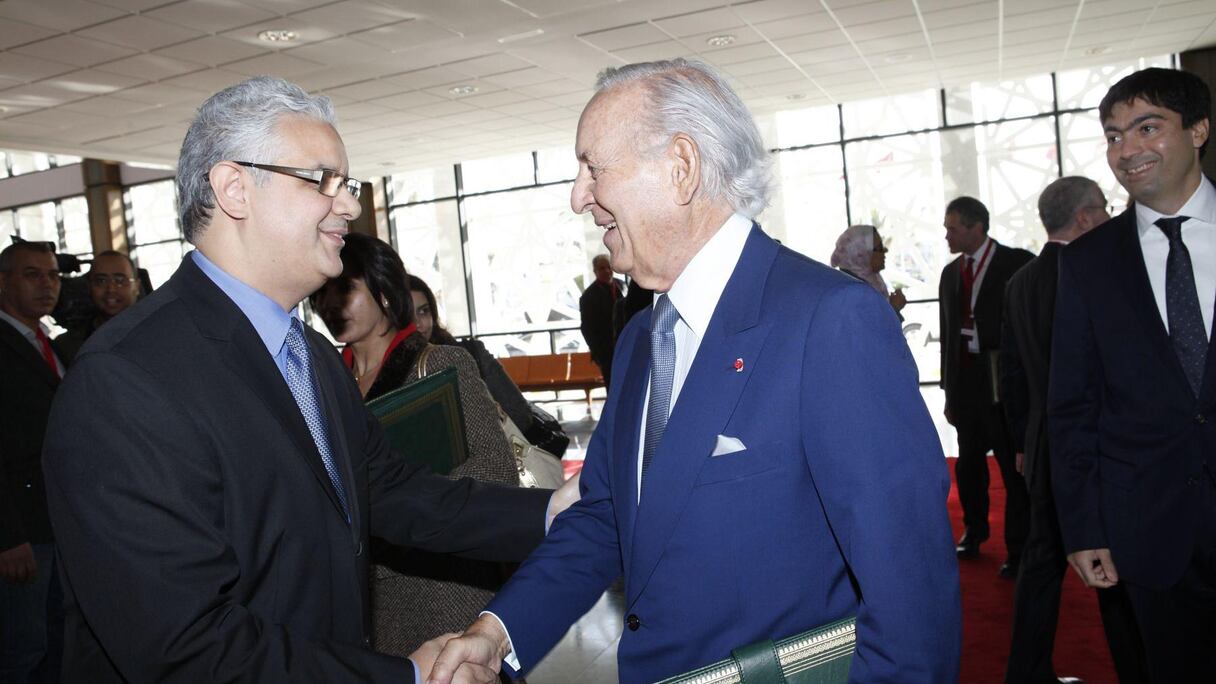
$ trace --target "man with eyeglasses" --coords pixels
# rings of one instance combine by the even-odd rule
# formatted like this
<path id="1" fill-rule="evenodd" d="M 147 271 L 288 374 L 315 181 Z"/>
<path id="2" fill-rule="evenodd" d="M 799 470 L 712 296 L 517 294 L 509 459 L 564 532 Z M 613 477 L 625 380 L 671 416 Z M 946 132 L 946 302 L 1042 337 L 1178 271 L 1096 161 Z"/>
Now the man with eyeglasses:
<path id="1" fill-rule="evenodd" d="M 59 535 L 67 604 L 64 681 L 115 682 L 403 682 L 429 671 L 442 639 L 424 645 L 408 660 L 374 653 L 369 641 L 368 534 L 396 544 L 492 561 L 519 561 L 542 539 L 551 491 L 500 487 L 436 476 L 390 452 L 352 377 L 328 342 L 298 319 L 296 304 L 343 270 L 339 254 L 349 225 L 361 211 L 330 101 L 277 78 L 258 77 L 221 91 L 202 104 L 184 139 L 177 169 L 178 207 L 185 236 L 196 248 L 166 284 L 92 336 L 54 406 L 44 459 L 52 520 Z"/>
<path id="2" fill-rule="evenodd" d="M 86 277 L 90 296 L 97 312 L 90 320 L 60 336 L 57 341 L 73 357 L 87 339 L 102 325 L 135 303 L 140 293 L 140 283 L 134 263 L 129 256 L 113 249 L 96 254 Z"/>
<path id="3" fill-rule="evenodd" d="M 55 565 L 55 540 L 49 519 L 40 457 L 52 401 L 71 357 L 48 337 L 49 329 L 41 320 L 55 308 L 60 292 L 60 276 L 53 245 L 43 242 L 18 242 L 0 251 L 0 682 L 57 682 L 63 627 L 62 598 Z"/>

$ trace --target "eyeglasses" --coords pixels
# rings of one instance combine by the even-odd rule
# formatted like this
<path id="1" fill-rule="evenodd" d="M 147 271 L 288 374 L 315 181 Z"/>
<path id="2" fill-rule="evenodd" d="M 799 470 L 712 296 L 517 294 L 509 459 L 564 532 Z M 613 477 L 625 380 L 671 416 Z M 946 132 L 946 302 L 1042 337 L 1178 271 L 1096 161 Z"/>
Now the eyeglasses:
<path id="1" fill-rule="evenodd" d="M 108 275 L 110 274 L 90 274 L 88 278 L 90 285 L 97 287 L 105 287 L 112 283 L 114 285 L 120 288 L 128 286 L 133 280 L 127 276 L 120 274 Z"/>
<path id="2" fill-rule="evenodd" d="M 337 197 L 339 190 L 344 187 L 356 200 L 360 195 L 362 182 L 355 179 L 345 176 L 337 171 L 329 169 L 309 169 L 239 161 L 234 161 L 238 165 L 260 169 L 291 176 L 317 183 L 319 193 L 328 197 Z"/>

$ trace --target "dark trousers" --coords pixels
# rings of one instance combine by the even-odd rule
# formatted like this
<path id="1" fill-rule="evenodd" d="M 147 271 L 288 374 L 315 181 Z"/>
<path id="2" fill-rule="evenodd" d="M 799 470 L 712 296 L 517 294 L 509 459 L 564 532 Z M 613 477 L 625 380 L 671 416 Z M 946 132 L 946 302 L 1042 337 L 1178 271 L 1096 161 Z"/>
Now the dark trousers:
<path id="1" fill-rule="evenodd" d="M 58 683 L 60 678 L 64 617 L 62 592 L 60 587 L 54 543 L 32 544 L 38 573 L 34 582 L 20 585 L 8 584 L 0 580 L 0 684 Z"/>
<path id="2" fill-rule="evenodd" d="M 1023 478 L 1016 470 L 1015 457 L 1000 405 L 991 403 L 985 366 L 978 362 L 961 364 L 959 397 L 951 400 L 954 425 L 958 433 L 959 455 L 955 465 L 955 471 L 964 523 L 968 533 L 984 539 L 988 536 L 989 476 L 986 454 L 992 449 L 998 463 L 1006 492 L 1005 525 L 1005 542 L 1010 558 L 1019 558 L 1026 540 L 1029 526 L 1029 495 Z"/>
<path id="3" fill-rule="evenodd" d="M 1051 484 L 1049 458 L 1045 452 L 1037 457 L 1028 485 L 1030 516 L 1029 533 L 1023 548 L 1016 587 L 1011 645 L 1005 680 L 1006 684 L 1037 684 L 1055 682 L 1057 675 L 1053 666 L 1053 653 L 1058 621 L 1062 582 L 1069 569 L 1059 527 Z M 1109 589 L 1097 590 L 1102 622 L 1120 684 L 1148 684 L 1145 656 L 1128 597 L 1122 585 Z"/>
<path id="4" fill-rule="evenodd" d="M 1127 589 L 1144 644 L 1151 682 L 1216 682 L 1216 480 L 1210 470 L 1202 484 L 1204 500 L 1196 523 L 1196 543 L 1192 560 L 1180 581 L 1173 586 L 1160 591 L 1127 582 Z"/>

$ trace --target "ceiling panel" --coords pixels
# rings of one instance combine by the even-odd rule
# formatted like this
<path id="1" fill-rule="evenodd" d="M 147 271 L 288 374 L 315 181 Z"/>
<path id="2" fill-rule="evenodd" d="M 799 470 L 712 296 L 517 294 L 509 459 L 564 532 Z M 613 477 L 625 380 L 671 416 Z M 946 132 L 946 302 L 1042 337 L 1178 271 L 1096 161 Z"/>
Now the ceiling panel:
<path id="1" fill-rule="evenodd" d="M 410 19 L 350 34 L 351 38 L 391 51 L 397 51 L 446 39 L 459 38 L 458 34 L 425 19 Z"/>
<path id="2" fill-rule="evenodd" d="M 6 0 L 0 3 L 0 19 L 13 19 L 42 27 L 64 31 L 76 30 L 123 16 L 125 11 L 81 0 L 55 0 L 51 2 L 44 0 Z"/>
<path id="3" fill-rule="evenodd" d="M 11 52 L 41 59 L 58 61 L 82 67 L 114 60 L 134 54 L 137 50 L 87 38 L 72 34 L 63 34 L 15 48 Z"/>
<path id="4" fill-rule="evenodd" d="M 236 61 L 268 52 L 268 46 L 257 46 L 218 36 L 205 36 L 200 38 L 155 50 L 155 54 L 208 66 L 215 66 L 228 62 Z"/>
<path id="5" fill-rule="evenodd" d="M 182 2 L 171 4 L 148 11 L 145 15 L 207 33 L 217 33 L 272 18 L 273 13 L 251 6 L 238 0 L 186 0 Z"/>
<path id="6" fill-rule="evenodd" d="M 145 16 L 132 15 L 77 31 L 76 35 L 82 36 L 146 51 L 190 40 L 202 35 L 200 31 L 180 26 Z"/>
<path id="7" fill-rule="evenodd" d="M 8 49 L 15 46 L 34 42 L 57 34 L 59 31 L 11 19 L 4 19 L 0 24 L 0 49 Z"/>
<path id="8" fill-rule="evenodd" d="M 668 35 L 655 26 L 649 23 L 642 23 L 629 26 L 625 26 L 583 34 L 579 36 L 589 43 L 603 50 L 610 52 L 628 48 L 657 43 L 668 40 Z"/>

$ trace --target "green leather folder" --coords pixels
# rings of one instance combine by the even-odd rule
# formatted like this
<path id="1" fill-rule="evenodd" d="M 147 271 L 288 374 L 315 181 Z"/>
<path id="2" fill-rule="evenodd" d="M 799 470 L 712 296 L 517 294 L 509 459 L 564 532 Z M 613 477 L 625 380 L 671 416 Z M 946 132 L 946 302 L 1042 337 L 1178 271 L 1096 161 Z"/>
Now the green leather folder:
<path id="1" fill-rule="evenodd" d="M 657 684 L 844 684 L 847 680 L 856 642 L 855 619 L 848 618 L 777 641 L 766 640 L 732 651 L 732 657 L 687 673 L 663 680 Z"/>
<path id="2" fill-rule="evenodd" d="M 427 465 L 437 473 L 446 474 L 466 460 L 468 453 L 464 420 L 459 396 L 457 371 L 455 367 L 449 367 L 407 384 L 368 403 L 368 407 L 381 423 L 389 446 L 409 462 Z"/>

